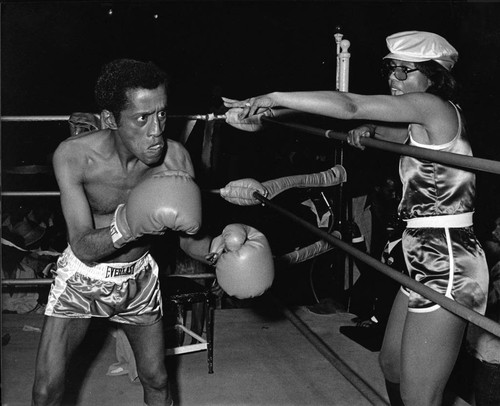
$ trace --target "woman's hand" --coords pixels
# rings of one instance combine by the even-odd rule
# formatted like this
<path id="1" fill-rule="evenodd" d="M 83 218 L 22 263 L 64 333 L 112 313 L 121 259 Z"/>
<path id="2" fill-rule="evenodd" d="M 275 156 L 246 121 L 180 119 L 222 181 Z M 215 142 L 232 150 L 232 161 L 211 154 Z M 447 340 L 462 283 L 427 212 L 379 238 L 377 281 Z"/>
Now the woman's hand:
<path id="1" fill-rule="evenodd" d="M 263 128 L 263 124 L 261 122 L 261 117 L 265 114 L 254 115 L 250 117 L 241 119 L 242 108 L 234 107 L 226 112 L 226 123 L 240 130 L 251 132 L 255 132 L 259 131 Z"/>
<path id="2" fill-rule="evenodd" d="M 362 145 L 360 141 L 362 138 L 371 137 L 372 135 L 373 128 L 369 126 L 365 125 L 358 127 L 349 131 L 348 134 L 347 139 L 347 143 L 352 146 L 360 149 L 363 150 L 366 148 Z"/>
<path id="3" fill-rule="evenodd" d="M 260 115 L 270 110 L 274 107 L 276 107 L 276 103 L 273 99 L 271 94 L 259 96 L 240 101 L 223 97 L 222 98 L 224 102 L 225 107 L 231 108 L 241 108 L 241 111 L 239 111 L 239 115 L 240 119 L 245 119 L 252 116 L 256 115 Z"/>
<path id="4" fill-rule="evenodd" d="M 226 122 L 232 126 L 243 131 L 254 132 L 261 130 L 263 127 L 261 120 L 262 116 L 273 117 L 274 113 L 270 106 L 272 103 L 269 98 L 264 96 L 241 101 L 223 98 L 225 106 L 230 108 L 226 113 Z M 254 100 L 254 104 L 250 103 Z"/>

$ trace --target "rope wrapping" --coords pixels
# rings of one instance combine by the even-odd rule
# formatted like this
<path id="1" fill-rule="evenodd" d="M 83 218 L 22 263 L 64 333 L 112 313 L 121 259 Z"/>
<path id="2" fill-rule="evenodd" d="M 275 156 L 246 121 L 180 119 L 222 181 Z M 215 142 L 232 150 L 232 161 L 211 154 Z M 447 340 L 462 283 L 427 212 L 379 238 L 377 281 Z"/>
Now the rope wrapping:
<path id="1" fill-rule="evenodd" d="M 279 194 L 289 189 L 294 188 L 323 187 L 328 187 L 338 185 L 347 181 L 347 174 L 345 168 L 340 165 L 335 165 L 335 166 L 325 171 L 317 173 L 301 175 L 297 175 L 280 178 L 263 182 L 262 184 L 268 192 L 268 198 L 272 199 Z"/>
<path id="2" fill-rule="evenodd" d="M 332 250 L 335 247 L 323 240 L 319 240 L 309 245 L 282 255 L 274 260 L 283 265 L 290 265 L 304 262 L 308 260 L 316 257 Z M 341 238 L 339 231 L 335 231 L 334 234 L 337 233 L 337 238 Z"/>

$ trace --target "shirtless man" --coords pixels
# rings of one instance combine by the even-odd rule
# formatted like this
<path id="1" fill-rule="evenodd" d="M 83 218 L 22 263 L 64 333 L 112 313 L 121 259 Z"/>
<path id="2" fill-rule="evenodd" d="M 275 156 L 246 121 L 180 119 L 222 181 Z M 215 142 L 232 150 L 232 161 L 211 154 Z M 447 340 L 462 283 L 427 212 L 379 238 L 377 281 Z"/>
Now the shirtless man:
<path id="1" fill-rule="evenodd" d="M 181 248 L 192 258 L 206 262 L 207 253 L 218 253 L 214 257 L 224 258 L 225 238 L 193 237 L 201 225 L 201 196 L 193 180 L 194 172 L 189 154 L 180 143 L 164 138 L 167 105 L 166 74 L 153 64 L 125 59 L 111 61 L 103 69 L 96 85 L 95 94 L 104 129 L 74 136 L 62 142 L 54 153 L 53 164 L 61 196 L 61 204 L 67 226 L 68 246 L 60 258 L 46 309 L 46 315 L 37 357 L 32 405 L 59 405 L 64 394 L 64 380 L 72 355 L 85 336 L 92 317 L 105 317 L 120 324 L 127 336 L 135 355 L 139 377 L 143 387 L 145 405 L 172 405 L 164 359 L 164 338 L 157 264 L 149 253 L 151 238 L 168 230 L 179 231 Z"/>

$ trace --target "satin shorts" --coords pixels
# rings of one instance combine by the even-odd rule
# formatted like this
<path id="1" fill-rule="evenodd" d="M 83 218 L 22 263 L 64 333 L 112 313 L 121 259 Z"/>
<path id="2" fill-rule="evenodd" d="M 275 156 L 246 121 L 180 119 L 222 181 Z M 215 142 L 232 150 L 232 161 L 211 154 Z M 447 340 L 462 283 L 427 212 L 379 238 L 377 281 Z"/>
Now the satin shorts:
<path id="1" fill-rule="evenodd" d="M 471 309 L 483 314 L 486 308 L 489 274 L 484 252 L 471 227 L 458 227 L 432 228 L 406 228 L 403 234 L 402 243 L 405 260 L 410 277 L 417 281 Z M 425 297 L 402 286 L 403 291 L 409 296 L 409 311 L 420 312 L 427 312 L 441 307 Z"/>
<path id="2" fill-rule="evenodd" d="M 104 317 L 116 322 L 137 325 L 152 325 L 162 318 L 162 304 L 158 276 L 158 266 L 149 253 L 133 262 L 127 263 L 101 263 L 94 266 L 89 266 L 81 262 L 68 247 L 58 260 L 55 278 L 51 288 L 46 308 L 45 315 L 66 318 L 81 318 Z"/>

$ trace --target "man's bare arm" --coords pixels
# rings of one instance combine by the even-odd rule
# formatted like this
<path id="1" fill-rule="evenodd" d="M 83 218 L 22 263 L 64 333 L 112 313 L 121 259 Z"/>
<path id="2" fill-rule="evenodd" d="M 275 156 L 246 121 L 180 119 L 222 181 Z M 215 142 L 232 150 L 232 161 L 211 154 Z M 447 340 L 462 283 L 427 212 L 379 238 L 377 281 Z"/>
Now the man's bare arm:
<path id="1" fill-rule="evenodd" d="M 185 234 L 180 234 L 180 246 L 183 251 L 192 258 L 206 264 L 209 264 L 209 262 L 206 258 L 210 251 L 210 247 L 212 240 L 212 238 L 206 235 L 202 236 L 189 236 Z"/>
<path id="2" fill-rule="evenodd" d="M 61 194 L 61 202 L 62 210 L 66 223 L 69 243 L 76 256 L 84 263 L 92 263 L 115 253 L 116 249 L 113 245 L 110 235 L 109 227 L 95 229 L 94 221 L 89 203 L 83 187 L 83 173 L 85 162 L 84 154 L 77 154 L 68 142 L 63 142 L 54 153 L 53 164 L 56 177 Z"/>

